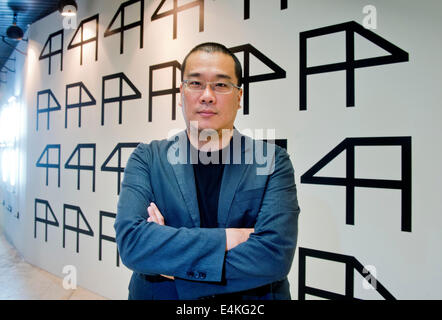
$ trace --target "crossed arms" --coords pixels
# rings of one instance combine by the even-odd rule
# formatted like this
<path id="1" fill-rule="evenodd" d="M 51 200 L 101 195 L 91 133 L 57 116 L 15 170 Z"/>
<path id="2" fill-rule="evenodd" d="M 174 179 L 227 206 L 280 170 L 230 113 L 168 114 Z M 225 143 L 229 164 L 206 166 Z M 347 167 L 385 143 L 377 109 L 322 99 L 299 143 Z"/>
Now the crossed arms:
<path id="1" fill-rule="evenodd" d="M 287 276 L 290 269 L 295 250 L 297 237 L 297 222 L 299 211 L 296 195 L 293 167 L 285 150 L 277 148 L 274 172 L 268 178 L 266 189 L 256 221 L 253 232 L 246 229 L 182 227 L 186 222 L 182 216 L 188 215 L 183 207 L 176 206 L 176 212 L 162 212 L 169 222 L 161 225 L 161 217 L 152 218 L 146 209 L 155 200 L 154 191 L 151 181 L 159 181 L 176 178 L 167 171 L 167 166 L 159 166 L 154 162 L 154 158 L 158 159 L 162 154 L 153 155 L 161 147 L 149 145 L 140 145 L 133 153 L 127 163 L 118 204 L 118 212 L 115 223 L 116 239 L 122 261 L 130 269 L 141 274 L 160 274 L 174 277 L 178 291 L 183 293 L 182 298 L 191 299 L 201 296 L 246 290 L 283 279 Z M 173 187 L 170 191 L 171 196 L 179 193 L 179 189 Z"/>
<path id="2" fill-rule="evenodd" d="M 249 236 L 255 230 L 252 228 L 225 228 L 226 236 L 226 252 L 232 249 L 238 245 L 248 240 Z M 146 222 L 152 223 L 156 223 L 160 225 L 165 225 L 165 221 L 163 216 L 158 208 L 154 202 L 151 202 L 147 210 L 149 216 Z M 174 276 L 162 275 L 164 277 L 174 280 Z"/>
<path id="3" fill-rule="evenodd" d="M 241 243 L 247 241 L 251 233 L 254 232 L 254 228 L 226 228 L 226 252 L 232 249 Z M 147 209 L 149 216 L 146 222 L 152 222 L 156 223 L 160 225 L 165 225 L 165 221 L 163 216 L 158 208 L 154 202 L 151 202 Z"/>

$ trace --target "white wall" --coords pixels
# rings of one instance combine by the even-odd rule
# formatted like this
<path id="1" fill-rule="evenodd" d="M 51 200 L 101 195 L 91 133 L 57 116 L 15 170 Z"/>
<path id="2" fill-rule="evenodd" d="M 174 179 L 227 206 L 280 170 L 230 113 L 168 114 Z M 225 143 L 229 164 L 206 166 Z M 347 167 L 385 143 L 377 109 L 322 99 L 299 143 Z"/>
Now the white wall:
<path id="1" fill-rule="evenodd" d="M 21 213 L 20 199 L 24 200 L 27 177 L 26 169 L 27 141 L 27 130 L 26 121 L 27 117 L 26 100 L 26 96 L 24 82 L 26 71 L 26 56 L 21 54 L 27 50 L 27 42 L 21 41 L 17 45 L 6 64 L 6 68 L 1 70 L 7 72 L 2 76 L 2 80 L 6 82 L 0 86 L 0 112 L 10 104 L 8 100 L 12 97 L 16 97 L 16 108 L 18 114 L 17 141 L 16 145 L 19 155 L 19 160 L 17 164 L 17 170 L 16 174 L 18 180 L 13 187 L 3 179 L 3 173 L 0 181 L 0 230 L 4 231 L 5 237 L 21 252 L 23 252 L 26 240 L 24 236 L 24 226 L 20 217 Z M 2 156 L 5 148 L 0 148 L 0 166 L 3 170 Z M 28 35 L 26 31 L 24 38 L 26 39 Z M 6 40 L 10 43 L 13 41 Z"/>
<path id="2" fill-rule="evenodd" d="M 197 7 L 178 13 L 177 38 L 173 39 L 173 16 L 151 21 L 151 17 L 160 4 L 159 0 L 145 1 L 143 47 L 140 49 L 140 27 L 124 32 L 124 53 L 120 55 L 120 34 L 104 37 L 104 33 L 122 0 L 79 1 L 78 23 L 99 13 L 98 58 L 95 62 L 95 42 L 83 46 L 83 64 L 80 66 L 80 48 L 66 49 L 76 30 L 64 29 L 63 68 L 60 72 L 60 55 L 52 57 L 52 71 L 48 74 L 48 59 L 38 60 L 49 35 L 63 29 L 63 21 L 57 12 L 30 26 L 28 54 L 25 64 L 24 99 L 27 132 L 24 152 L 26 161 L 21 176 L 20 219 L 5 225 L 6 231 L 29 261 L 61 277 L 64 265 L 73 265 L 77 268 L 79 285 L 111 298 L 126 298 L 130 271 L 122 265 L 116 266 L 115 244 L 103 241 L 103 261 L 98 260 L 99 211 L 116 212 L 117 196 L 117 173 L 101 171 L 101 166 L 118 143 L 148 141 L 164 138 L 171 129 L 185 127 L 178 105 L 176 121 L 171 119 L 171 95 L 153 98 L 152 122 L 148 122 L 149 87 L 149 66 L 172 61 L 181 62 L 187 52 L 199 42 L 214 41 L 233 47 L 250 44 L 286 72 L 285 78 L 250 83 L 249 115 L 239 114 L 236 123 L 238 129 L 276 129 L 276 139 L 287 139 L 289 153 L 294 164 L 300 209 L 298 248 L 319 250 L 319 257 L 306 256 L 306 280 L 301 284 L 337 294 L 345 294 L 345 282 L 353 279 L 354 296 L 363 299 L 383 298 L 378 291 L 363 289 L 364 278 L 354 268 L 367 265 L 382 292 L 381 284 L 396 299 L 441 298 L 440 285 L 442 206 L 437 190 L 442 156 L 437 141 L 442 137 L 441 126 L 440 89 L 442 64 L 439 58 L 442 47 L 440 39 L 442 5 L 440 1 L 370 1 L 377 13 L 377 28 L 371 31 L 407 53 L 408 61 L 355 69 L 354 107 L 346 107 L 346 71 L 321 73 L 307 76 L 307 110 L 300 110 L 300 32 L 353 21 L 362 26 L 368 14 L 363 11 L 366 1 L 288 0 L 287 9 L 280 10 L 280 1 L 251 1 L 249 19 L 244 20 L 244 0 L 204 1 L 204 30 L 199 32 L 199 12 Z M 371 145 L 361 146 L 366 140 L 355 141 L 355 178 L 375 180 L 370 187 L 360 187 L 361 180 L 357 180 L 354 195 L 354 225 L 346 222 L 346 186 L 301 183 L 301 176 L 347 138 L 406 137 L 411 140 L 411 223 L 401 228 L 401 190 L 382 187 L 385 180 L 402 180 L 400 145 L 381 146 L 387 139 L 373 140 Z M 123 102 L 122 124 L 118 124 L 118 104 L 105 104 L 105 124 L 101 126 L 102 78 L 122 71 L 141 92 L 141 98 Z M 342 62 L 346 59 L 345 32 L 307 39 L 307 67 Z M 82 171 L 79 191 L 76 170 L 65 169 L 64 165 L 78 144 L 91 143 L 96 145 L 95 189 L 92 193 L 92 172 Z M 69 110 L 67 128 L 65 128 L 65 86 L 80 81 L 84 84 L 96 100 L 95 105 L 82 108 L 81 128 L 78 127 L 78 110 Z M 63 249 L 63 208 L 65 204 L 79 206 L 93 231 L 94 236 L 80 235 L 79 253 L 76 253 L 76 233 L 66 230 L 66 245 Z M 40 115 L 37 132 L 37 92 L 51 88 L 62 109 L 50 113 L 50 130 L 46 128 L 47 115 Z M 46 145 L 60 144 L 60 188 L 56 169 L 49 169 L 49 181 L 46 187 L 46 169 L 35 166 Z M 35 198 L 48 201 L 59 223 L 58 227 L 49 225 L 45 242 L 45 224 L 37 222 L 37 235 L 34 239 L 34 212 Z M 354 32 L 355 60 L 390 54 Z M 342 152 L 314 176 L 346 178 L 346 152 Z M 171 89 L 172 72 L 170 68 L 155 72 L 153 90 Z M 292 298 L 298 298 L 300 259 L 297 251 L 290 275 Z M 274 72 L 251 54 L 250 76 Z M 127 24 L 139 18 L 139 2 L 127 8 L 125 18 Z M 106 99 L 118 93 L 118 82 L 106 82 Z M 104 218 L 103 234 L 114 236 L 113 219 Z M 74 226 L 76 214 L 68 210 L 66 224 Z M 92 155 L 84 150 L 82 164 L 91 164 Z M 96 22 L 89 22 L 84 29 L 94 33 Z M 173 1 L 168 0 L 160 12 L 172 9 Z M 355 275 L 345 276 L 344 260 Z M 122 167 L 132 149 L 122 151 Z M 302 289 L 300 298 L 317 298 Z M 37 214 L 42 219 L 46 210 L 39 204 Z M 79 99 L 71 90 L 70 104 Z M 51 164 L 58 160 L 50 153 Z M 116 166 L 116 156 L 108 165 Z M 127 87 L 122 93 L 133 93 Z M 193 1 L 178 1 L 180 5 Z M 237 55 L 243 61 L 244 53 Z"/>

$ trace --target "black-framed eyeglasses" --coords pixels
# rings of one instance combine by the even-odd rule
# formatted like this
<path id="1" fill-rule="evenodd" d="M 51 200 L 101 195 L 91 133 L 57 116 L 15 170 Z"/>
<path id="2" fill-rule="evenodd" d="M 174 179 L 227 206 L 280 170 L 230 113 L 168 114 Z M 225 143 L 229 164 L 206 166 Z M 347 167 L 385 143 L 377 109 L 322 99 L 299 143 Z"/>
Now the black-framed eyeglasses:
<path id="1" fill-rule="evenodd" d="M 235 88 L 240 89 L 242 88 L 228 81 L 223 81 L 209 82 L 201 80 L 193 80 L 187 79 L 189 80 L 183 80 L 182 82 L 185 87 L 191 91 L 197 92 L 201 92 L 205 90 L 208 84 L 211 88 L 215 93 L 224 94 L 228 94 L 232 92 L 234 87 Z"/>

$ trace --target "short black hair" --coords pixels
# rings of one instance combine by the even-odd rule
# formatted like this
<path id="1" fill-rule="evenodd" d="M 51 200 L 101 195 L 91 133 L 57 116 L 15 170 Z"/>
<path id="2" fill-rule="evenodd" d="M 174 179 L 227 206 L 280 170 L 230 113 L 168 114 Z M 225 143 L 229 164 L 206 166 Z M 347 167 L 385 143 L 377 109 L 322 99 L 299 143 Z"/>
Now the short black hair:
<path id="1" fill-rule="evenodd" d="M 205 42 L 207 43 L 202 43 L 194 47 L 186 56 L 183 61 L 181 68 L 181 78 L 183 81 L 184 73 L 188 57 L 193 53 L 199 51 L 210 53 L 218 52 L 226 54 L 230 56 L 234 60 L 235 68 L 235 74 L 238 80 L 237 86 L 241 87 L 242 83 L 242 68 L 241 64 L 236 56 L 225 46 L 219 43 L 211 42 Z"/>

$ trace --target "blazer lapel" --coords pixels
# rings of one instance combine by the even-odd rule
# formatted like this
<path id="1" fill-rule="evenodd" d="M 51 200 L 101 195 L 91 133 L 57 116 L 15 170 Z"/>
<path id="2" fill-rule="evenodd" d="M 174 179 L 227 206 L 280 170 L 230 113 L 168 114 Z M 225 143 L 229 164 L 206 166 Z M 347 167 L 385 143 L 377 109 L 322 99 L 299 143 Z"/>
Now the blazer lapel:
<path id="1" fill-rule="evenodd" d="M 235 164 L 231 162 L 230 164 L 225 164 L 224 169 L 223 176 L 221 184 L 220 192 L 218 204 L 218 227 L 226 227 L 227 225 L 229 215 L 232 202 L 240 181 L 246 170 L 247 166 L 241 160 L 241 164 Z M 242 135 L 235 129 L 233 135 L 233 139 L 239 139 L 241 142 L 241 155 L 242 159 L 246 159 L 245 154 L 251 151 L 251 147 L 248 143 L 243 144 L 241 140 Z M 235 145 L 232 151 L 235 152 Z"/>
<path id="2" fill-rule="evenodd" d="M 177 180 L 179 186 L 187 207 L 189 213 L 193 221 L 195 227 L 200 227 L 200 216 L 198 206 L 196 189 L 193 168 L 192 164 L 177 164 L 172 166 L 174 170 Z"/>
<path id="3" fill-rule="evenodd" d="M 185 147 L 187 152 L 179 152 L 179 158 L 178 163 L 171 165 L 175 174 L 180 190 L 185 202 L 188 211 L 191 217 L 195 227 L 200 227 L 200 217 L 196 189 L 193 167 L 188 156 L 188 154 L 190 151 L 187 144 L 187 140 L 186 131 L 183 131 L 178 134 L 178 141 L 171 146 L 174 155 L 179 147 L 180 151 L 185 149 L 181 149 Z"/>

